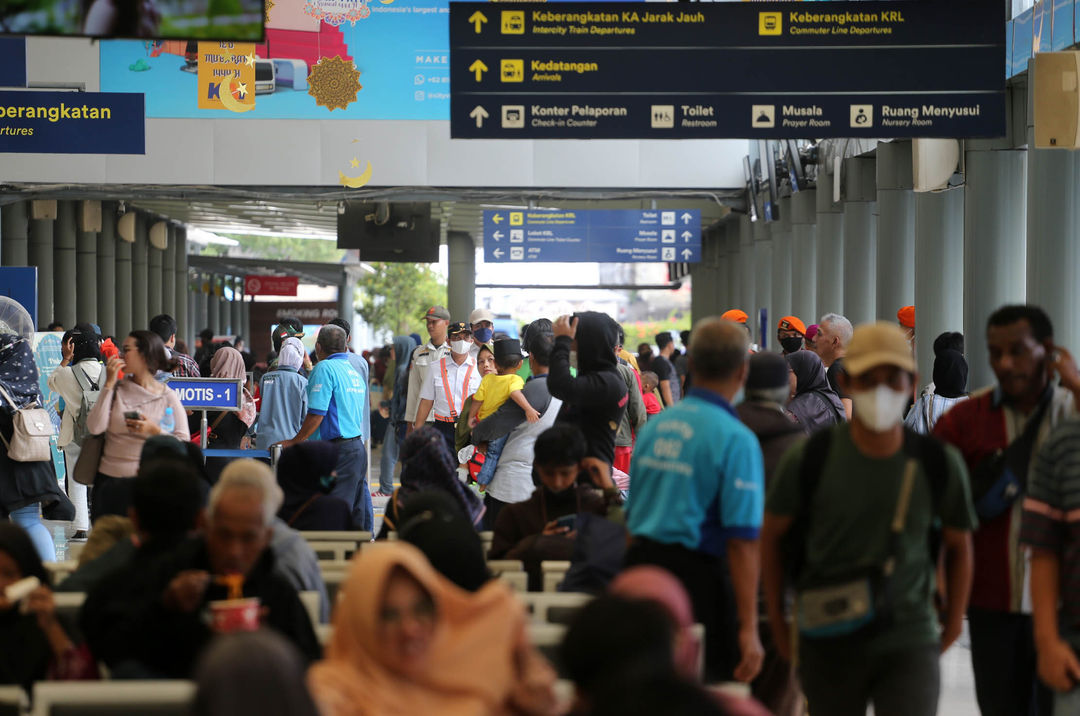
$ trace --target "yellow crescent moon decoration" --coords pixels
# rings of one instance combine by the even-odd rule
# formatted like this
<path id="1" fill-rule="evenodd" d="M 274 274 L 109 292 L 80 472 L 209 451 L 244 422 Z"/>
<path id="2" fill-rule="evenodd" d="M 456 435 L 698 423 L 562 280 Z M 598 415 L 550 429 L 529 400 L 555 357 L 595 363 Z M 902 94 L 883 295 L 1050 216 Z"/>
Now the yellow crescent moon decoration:
<path id="1" fill-rule="evenodd" d="M 240 113 L 249 111 L 254 109 L 254 103 L 248 104 L 241 103 L 232 95 L 233 87 L 233 82 L 237 79 L 231 76 L 228 80 L 223 80 L 219 89 L 219 98 L 223 106 L 230 111 Z"/>
<path id="2" fill-rule="evenodd" d="M 364 172 L 360 176 L 352 177 L 348 176 L 339 170 L 339 183 L 344 186 L 352 188 L 358 188 L 363 186 L 370 182 L 373 172 L 371 163 L 368 161 Z"/>

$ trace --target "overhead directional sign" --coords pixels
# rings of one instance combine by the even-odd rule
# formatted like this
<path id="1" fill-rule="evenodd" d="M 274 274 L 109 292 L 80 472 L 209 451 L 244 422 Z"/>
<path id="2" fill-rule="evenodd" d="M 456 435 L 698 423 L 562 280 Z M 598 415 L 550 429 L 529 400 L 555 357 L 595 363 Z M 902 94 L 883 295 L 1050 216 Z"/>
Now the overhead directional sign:
<path id="1" fill-rule="evenodd" d="M 701 210 L 487 210 L 483 212 L 485 262 L 676 262 L 693 263 L 701 261 Z"/>
<path id="2" fill-rule="evenodd" d="M 450 3 L 451 135 L 456 138 L 626 138 L 953 137 L 998 136 L 1005 134 L 1005 33 L 1001 15 L 987 11 L 985 0 L 930 2 L 857 0 L 812 4 L 783 2 L 725 3 L 661 6 L 632 3 L 518 3 L 511 10 L 473 1 Z"/>

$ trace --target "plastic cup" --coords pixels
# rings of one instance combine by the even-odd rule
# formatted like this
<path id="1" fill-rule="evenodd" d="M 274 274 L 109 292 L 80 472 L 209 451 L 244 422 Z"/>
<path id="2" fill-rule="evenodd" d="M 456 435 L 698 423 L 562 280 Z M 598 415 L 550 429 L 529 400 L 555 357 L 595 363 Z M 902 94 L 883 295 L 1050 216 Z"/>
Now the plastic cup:
<path id="1" fill-rule="evenodd" d="M 240 599 L 212 601 L 209 605 L 211 613 L 211 627 L 216 632 L 226 634 L 240 632 L 256 631 L 260 625 L 260 601 L 257 597 Z"/>

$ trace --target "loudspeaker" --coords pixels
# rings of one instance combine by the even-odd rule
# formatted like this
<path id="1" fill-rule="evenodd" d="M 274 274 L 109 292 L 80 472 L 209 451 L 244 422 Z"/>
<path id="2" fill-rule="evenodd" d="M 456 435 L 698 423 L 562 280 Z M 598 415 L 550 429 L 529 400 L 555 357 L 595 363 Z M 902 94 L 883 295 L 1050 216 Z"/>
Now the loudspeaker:
<path id="1" fill-rule="evenodd" d="M 1036 148 L 1061 148 L 1074 149 L 1080 147 L 1080 73 L 1080 51 L 1037 53 L 1029 65 L 1029 74 L 1032 78 L 1034 134 Z"/>
<path id="2" fill-rule="evenodd" d="M 79 213 L 79 230 L 85 232 L 101 232 L 101 202 L 94 200 L 85 200 L 80 203 L 81 210 Z"/>
<path id="3" fill-rule="evenodd" d="M 58 214 L 57 200 L 33 200 L 31 204 L 31 219 L 38 220 L 50 219 L 55 220 Z"/>
<path id="4" fill-rule="evenodd" d="M 150 245 L 154 248 L 161 250 L 165 250 L 168 246 L 168 237 L 167 222 L 163 221 L 159 221 L 150 226 L 149 237 Z"/>
<path id="5" fill-rule="evenodd" d="M 421 202 L 382 204 L 370 202 L 345 202 L 343 211 L 339 211 L 337 247 L 341 249 L 358 249 L 360 260 L 368 261 L 430 263 L 437 262 L 439 257 L 440 223 L 431 219 L 430 204 Z"/>
<path id="6" fill-rule="evenodd" d="M 912 141 L 912 155 L 914 192 L 929 192 L 946 188 L 950 179 L 958 168 L 960 152 L 959 141 L 950 139 L 931 139 L 917 138 Z"/>
<path id="7" fill-rule="evenodd" d="M 135 239 L 134 233 L 135 227 L 135 212 L 128 212 L 119 218 L 116 224 L 117 235 L 123 240 L 129 243 L 134 243 Z"/>

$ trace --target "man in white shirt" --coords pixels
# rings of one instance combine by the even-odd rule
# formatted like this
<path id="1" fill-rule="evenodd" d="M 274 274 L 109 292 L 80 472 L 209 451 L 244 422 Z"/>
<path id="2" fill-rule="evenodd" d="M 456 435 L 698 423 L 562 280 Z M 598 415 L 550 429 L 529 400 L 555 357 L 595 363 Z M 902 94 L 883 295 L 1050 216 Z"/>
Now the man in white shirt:
<path id="1" fill-rule="evenodd" d="M 483 308 L 477 308 L 469 315 L 469 327 L 471 328 L 473 344 L 470 349 L 470 356 L 475 360 L 482 346 L 491 342 L 493 338 L 493 334 L 495 315 L 490 310 Z"/>
<path id="2" fill-rule="evenodd" d="M 417 347 L 412 353 L 407 382 L 407 396 L 404 417 L 410 432 L 415 424 L 420 400 L 420 390 L 428 380 L 430 369 L 442 358 L 450 354 L 447 342 L 447 330 L 451 317 L 448 310 L 441 306 L 432 306 L 424 316 L 430 339 L 428 344 Z"/>
<path id="3" fill-rule="evenodd" d="M 465 322 L 449 323 L 448 331 L 450 348 L 450 355 L 442 358 L 428 370 L 427 378 L 420 388 L 420 400 L 413 425 L 414 430 L 423 427 L 430 414 L 434 413 L 434 427 L 444 436 L 451 454 L 456 456 L 456 424 L 463 411 L 465 400 L 478 389 L 482 377 L 478 371 L 475 359 L 470 354 L 471 329 Z"/>

